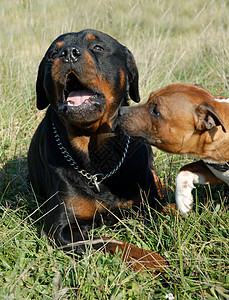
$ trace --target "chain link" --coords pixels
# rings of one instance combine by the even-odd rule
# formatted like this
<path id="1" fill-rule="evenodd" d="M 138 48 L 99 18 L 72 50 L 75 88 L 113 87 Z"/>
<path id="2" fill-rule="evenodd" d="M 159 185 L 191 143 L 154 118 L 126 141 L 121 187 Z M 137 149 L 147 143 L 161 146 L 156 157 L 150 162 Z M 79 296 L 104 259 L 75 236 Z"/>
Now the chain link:
<path id="1" fill-rule="evenodd" d="M 79 167 L 71 156 L 67 150 L 63 145 L 60 139 L 60 137 L 55 126 L 53 122 L 52 121 L 52 125 L 55 138 L 58 147 L 64 157 L 67 161 L 77 172 L 88 180 L 88 186 L 91 188 L 96 188 L 97 192 L 100 192 L 100 189 L 99 185 L 106 179 L 110 177 L 117 172 L 123 163 L 126 157 L 128 150 L 130 142 L 130 138 L 131 137 L 127 136 L 127 140 L 123 155 L 117 166 L 111 171 L 108 174 L 104 175 L 103 173 L 99 173 L 92 175 L 85 170 L 79 168 Z"/>

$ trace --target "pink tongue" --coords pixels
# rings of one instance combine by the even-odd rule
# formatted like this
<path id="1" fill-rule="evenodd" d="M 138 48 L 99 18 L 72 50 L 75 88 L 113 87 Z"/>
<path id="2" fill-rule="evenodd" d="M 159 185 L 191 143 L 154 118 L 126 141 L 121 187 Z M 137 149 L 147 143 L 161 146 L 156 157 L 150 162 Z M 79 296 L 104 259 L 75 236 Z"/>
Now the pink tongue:
<path id="1" fill-rule="evenodd" d="M 67 99 L 67 103 L 70 105 L 74 106 L 78 106 L 82 104 L 85 100 L 89 99 L 90 97 L 94 95 L 92 92 L 85 90 L 81 90 L 79 91 L 74 91 L 70 93 Z"/>

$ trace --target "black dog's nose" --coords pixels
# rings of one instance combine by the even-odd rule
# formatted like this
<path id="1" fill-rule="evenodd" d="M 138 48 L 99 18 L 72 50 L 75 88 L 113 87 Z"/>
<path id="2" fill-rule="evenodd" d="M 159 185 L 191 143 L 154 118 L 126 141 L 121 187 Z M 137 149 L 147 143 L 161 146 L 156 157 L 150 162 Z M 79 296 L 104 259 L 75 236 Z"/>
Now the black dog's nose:
<path id="1" fill-rule="evenodd" d="M 60 50 L 59 54 L 59 58 L 65 62 L 72 63 L 76 62 L 78 59 L 82 54 L 82 52 L 77 46 L 73 45 L 68 45 L 66 46 Z"/>

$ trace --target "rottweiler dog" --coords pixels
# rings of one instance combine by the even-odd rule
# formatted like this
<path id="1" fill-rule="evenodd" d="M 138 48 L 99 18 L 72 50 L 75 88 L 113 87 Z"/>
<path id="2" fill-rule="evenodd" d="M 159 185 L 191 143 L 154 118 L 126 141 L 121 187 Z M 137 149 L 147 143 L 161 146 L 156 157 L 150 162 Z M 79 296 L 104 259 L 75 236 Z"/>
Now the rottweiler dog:
<path id="1" fill-rule="evenodd" d="M 89 29 L 74 33 L 69 33 L 59 36 L 50 46 L 40 64 L 38 74 L 36 87 L 37 99 L 37 108 L 41 110 L 49 106 L 45 116 L 33 136 L 28 154 L 29 177 L 35 192 L 40 202 L 46 211 L 46 228 L 57 244 L 68 250 L 72 250 L 78 254 L 85 250 L 85 245 L 88 241 L 88 231 L 103 224 L 111 224 L 118 220 L 115 216 L 120 216 L 120 211 L 139 206 L 142 200 L 142 194 L 146 193 L 149 204 L 153 207 L 158 198 L 158 194 L 153 175 L 149 167 L 148 160 L 149 153 L 146 146 L 132 140 L 121 131 L 117 126 L 113 129 L 113 125 L 117 117 L 120 106 L 128 105 L 128 94 L 133 101 L 139 102 L 138 77 L 138 72 L 133 55 L 127 48 L 108 35 L 98 31 Z M 146 261 L 142 264 L 149 268 L 156 267 L 161 270 L 166 264 L 162 257 L 151 251 L 146 251 L 124 242 L 105 238 L 92 241 L 93 247 L 97 249 L 102 246 L 105 251 L 114 252 L 117 247 L 123 252 L 127 261 L 141 259 Z M 142 265 L 135 262 L 139 268 Z M 148 258 L 142 259 L 143 255 Z"/>

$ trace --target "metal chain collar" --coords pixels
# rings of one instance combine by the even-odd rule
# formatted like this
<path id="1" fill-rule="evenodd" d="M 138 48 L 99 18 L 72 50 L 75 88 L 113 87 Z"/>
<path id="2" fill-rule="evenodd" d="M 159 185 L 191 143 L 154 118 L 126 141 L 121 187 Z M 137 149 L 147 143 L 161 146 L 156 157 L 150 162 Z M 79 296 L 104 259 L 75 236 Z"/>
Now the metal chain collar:
<path id="1" fill-rule="evenodd" d="M 85 170 L 79 168 L 79 167 L 71 156 L 67 150 L 63 145 L 60 139 L 60 137 L 55 126 L 53 122 L 52 121 L 52 125 L 55 138 L 57 144 L 60 151 L 67 161 L 77 172 L 88 180 L 88 186 L 91 188 L 96 188 L 97 192 L 100 192 L 100 188 L 99 185 L 106 179 L 110 177 L 117 172 L 123 163 L 126 157 L 128 150 L 130 142 L 130 137 L 128 136 L 125 148 L 123 152 L 123 155 L 117 166 L 111 171 L 108 174 L 104 175 L 103 173 L 99 173 L 92 175 Z"/>

